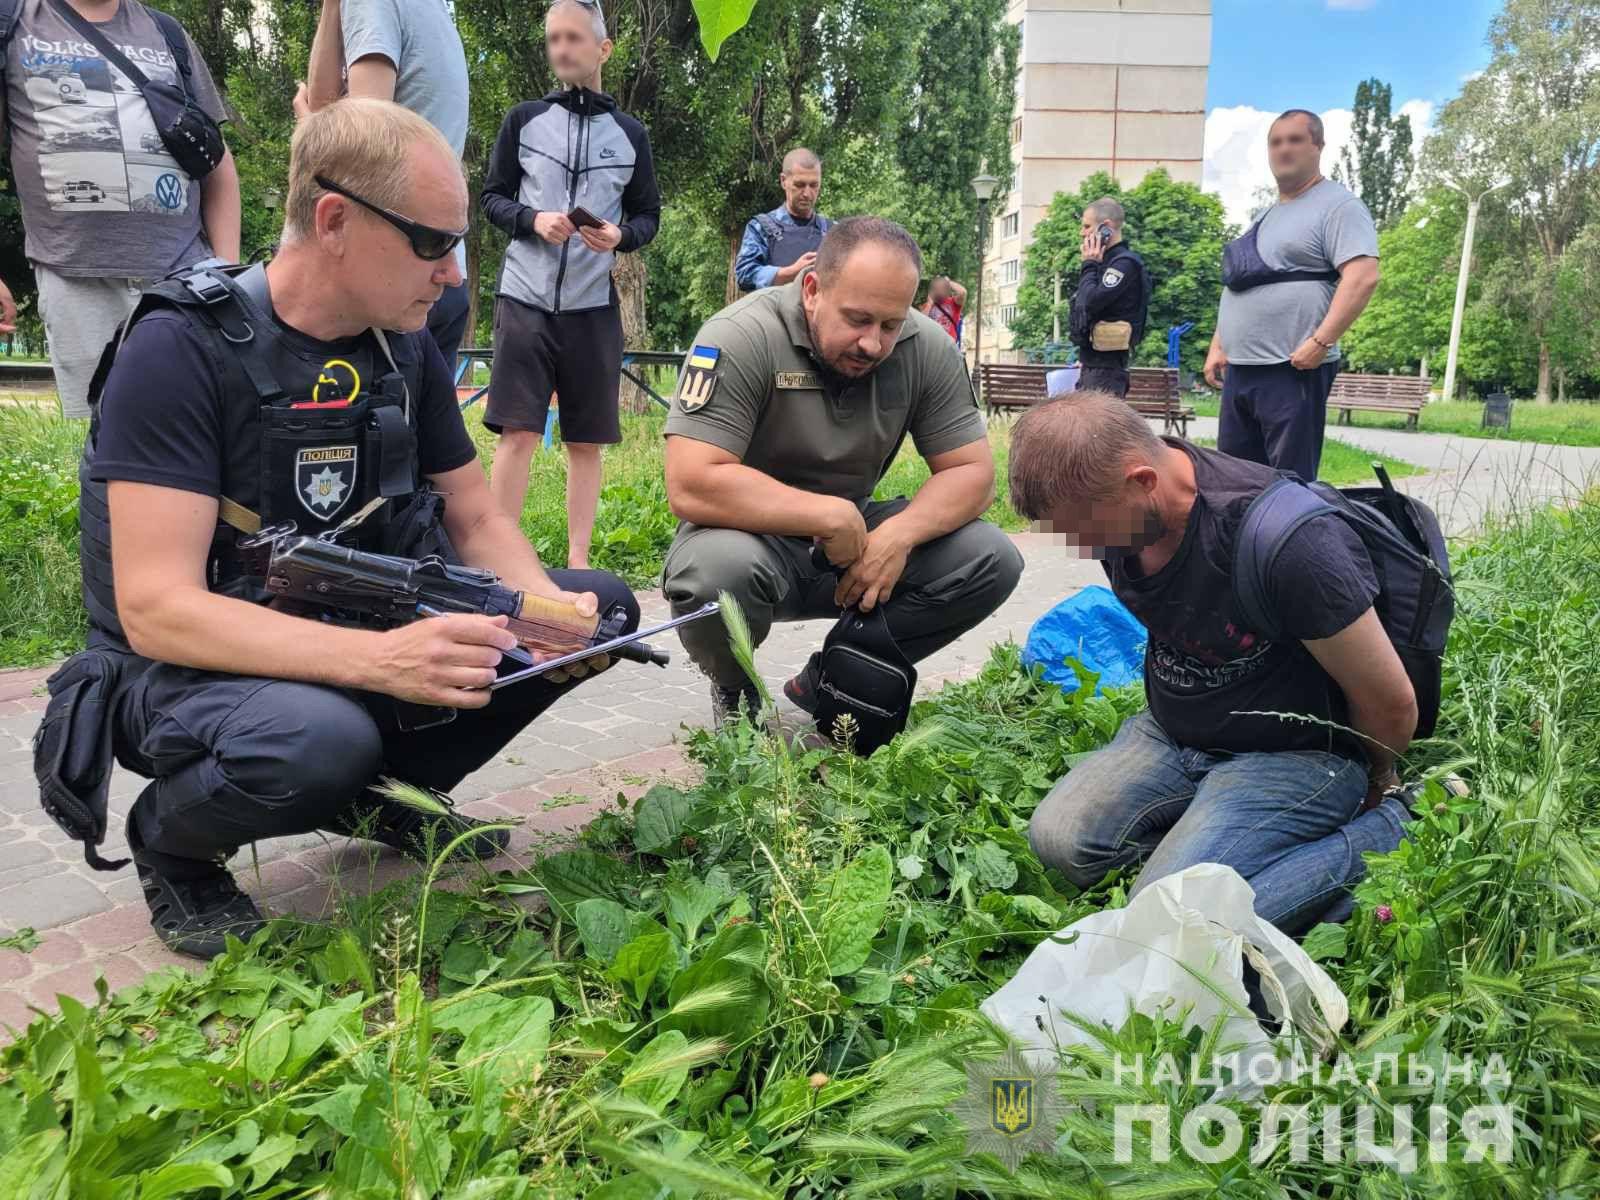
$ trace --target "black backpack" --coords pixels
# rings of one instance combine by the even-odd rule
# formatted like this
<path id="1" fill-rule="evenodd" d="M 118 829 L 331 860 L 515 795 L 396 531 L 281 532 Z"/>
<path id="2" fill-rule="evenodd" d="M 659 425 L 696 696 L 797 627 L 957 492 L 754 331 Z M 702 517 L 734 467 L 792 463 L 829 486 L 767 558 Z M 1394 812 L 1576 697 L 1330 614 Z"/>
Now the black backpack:
<path id="1" fill-rule="evenodd" d="M 1373 464 L 1380 486 L 1342 489 L 1323 483 L 1302 484 L 1297 477 L 1283 476 L 1271 484 L 1249 506 L 1241 523 L 1234 559 L 1233 584 L 1235 601 L 1254 630 L 1276 641 L 1283 637 L 1269 602 L 1269 583 L 1276 559 L 1288 539 L 1307 520 L 1329 513 L 1337 514 L 1358 534 L 1371 559 L 1380 589 L 1373 606 L 1412 683 L 1418 709 L 1417 738 L 1433 734 L 1439 713 L 1443 654 L 1454 609 L 1447 547 L 1437 516 L 1426 504 L 1397 492 L 1381 464 Z"/>

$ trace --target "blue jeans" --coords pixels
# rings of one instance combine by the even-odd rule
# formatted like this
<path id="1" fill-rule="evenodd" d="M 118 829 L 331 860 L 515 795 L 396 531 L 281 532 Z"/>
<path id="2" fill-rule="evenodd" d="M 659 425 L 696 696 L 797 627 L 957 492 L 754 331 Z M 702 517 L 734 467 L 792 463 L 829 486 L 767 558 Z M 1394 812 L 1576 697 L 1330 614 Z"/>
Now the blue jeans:
<path id="1" fill-rule="evenodd" d="M 1254 887 L 1256 913 L 1293 936 L 1323 921 L 1343 921 L 1353 909 L 1349 889 L 1364 875 L 1364 851 L 1387 852 L 1399 845 L 1408 815 L 1400 802 L 1390 799 L 1369 812 L 1360 812 L 1369 781 L 1365 764 L 1318 750 L 1224 754 L 1188 748 L 1175 743 L 1147 711 L 1127 720 L 1111 744 L 1089 757 L 1057 783 L 1033 815 L 1028 838 L 1039 859 L 1082 888 L 1093 887 L 1111 870 L 1144 861 L 1133 895 L 1162 877 L 1211 861 L 1232 867 Z"/>

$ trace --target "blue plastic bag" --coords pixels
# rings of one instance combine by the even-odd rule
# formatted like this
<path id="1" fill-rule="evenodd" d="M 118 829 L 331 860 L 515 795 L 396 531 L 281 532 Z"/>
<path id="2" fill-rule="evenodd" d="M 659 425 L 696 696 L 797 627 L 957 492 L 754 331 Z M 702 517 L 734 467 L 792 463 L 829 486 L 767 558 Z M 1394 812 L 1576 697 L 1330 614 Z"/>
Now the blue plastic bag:
<path id="1" fill-rule="evenodd" d="M 1065 660 L 1071 658 L 1099 676 L 1097 692 L 1119 687 L 1142 680 L 1147 631 L 1108 588 L 1097 586 L 1085 587 L 1044 614 L 1032 626 L 1024 648 L 1023 661 L 1029 667 L 1042 666 L 1044 678 L 1070 693 L 1079 688 L 1079 678 Z"/>

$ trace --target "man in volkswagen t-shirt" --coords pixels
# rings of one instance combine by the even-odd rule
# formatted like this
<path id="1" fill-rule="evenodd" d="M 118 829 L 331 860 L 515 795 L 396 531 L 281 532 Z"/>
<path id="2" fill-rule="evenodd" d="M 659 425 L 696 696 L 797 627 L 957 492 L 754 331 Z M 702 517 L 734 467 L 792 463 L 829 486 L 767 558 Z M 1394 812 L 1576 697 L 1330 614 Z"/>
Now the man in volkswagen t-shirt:
<path id="1" fill-rule="evenodd" d="M 1280 198 L 1238 242 L 1253 241 L 1267 276 L 1224 287 L 1215 334 L 1204 366 L 1207 382 L 1223 389 L 1217 448 L 1228 454 L 1294 472 L 1307 482 L 1316 478 L 1322 447 L 1327 401 L 1340 356 L 1338 341 L 1366 306 L 1379 280 L 1377 231 L 1367 207 L 1346 188 L 1320 175 L 1324 125 L 1314 113 L 1296 109 L 1278 116 L 1269 130 L 1269 156 Z"/>
<path id="2" fill-rule="evenodd" d="M 27 257 L 33 265 L 62 411 L 67 417 L 88 417 L 88 388 L 102 352 L 149 282 L 213 256 L 232 262 L 240 255 L 240 189 L 231 152 L 200 182 L 186 174 L 163 144 L 139 88 L 80 34 L 50 0 L 0 0 L 0 47 L 4 68 L 0 99 L 0 129 L 10 136 L 10 162 L 21 204 Z M 208 69 L 191 39 L 173 19 L 134 0 L 66 0 L 77 14 L 90 22 L 150 80 L 182 87 L 215 122 L 227 116 Z M 10 289 L 0 280 L 0 334 L 13 330 L 17 309 Z M 186 55 L 188 71 L 183 73 L 175 48 Z"/>

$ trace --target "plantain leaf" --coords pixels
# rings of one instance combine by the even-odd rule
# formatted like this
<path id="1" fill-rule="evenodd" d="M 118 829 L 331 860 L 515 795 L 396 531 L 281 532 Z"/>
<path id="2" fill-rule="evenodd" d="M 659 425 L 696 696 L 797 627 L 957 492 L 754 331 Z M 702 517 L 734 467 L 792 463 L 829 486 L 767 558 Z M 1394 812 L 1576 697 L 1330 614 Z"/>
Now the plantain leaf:
<path id="1" fill-rule="evenodd" d="M 615 901 L 601 898 L 591 898 L 579 902 L 574 909 L 574 918 L 588 956 L 597 962 L 609 966 L 622 948 L 630 939 L 631 922 L 628 911 Z"/>
<path id="2" fill-rule="evenodd" d="M 830 974 L 836 976 L 855 973 L 867 962 L 873 940 L 882 928 L 892 887 L 894 867 L 887 849 L 873 845 L 835 874 L 827 900 L 821 914 L 819 931 Z"/>
<path id="3" fill-rule="evenodd" d="M 683 834 L 694 831 L 691 825 L 695 804 L 693 797 L 676 788 L 664 784 L 652 787 L 639 801 L 636 811 L 634 842 L 636 851 L 671 857 L 677 856 L 681 851 Z"/>

